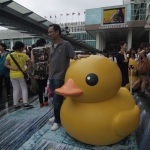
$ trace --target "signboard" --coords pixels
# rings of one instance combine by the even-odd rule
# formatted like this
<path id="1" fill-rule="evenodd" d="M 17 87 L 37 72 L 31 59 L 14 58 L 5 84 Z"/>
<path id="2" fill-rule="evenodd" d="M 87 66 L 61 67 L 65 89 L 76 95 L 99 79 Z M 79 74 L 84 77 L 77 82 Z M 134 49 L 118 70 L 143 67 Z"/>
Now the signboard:
<path id="1" fill-rule="evenodd" d="M 99 29 L 108 29 L 121 28 L 128 28 L 128 25 L 111 25 L 109 26 L 100 26 Z"/>

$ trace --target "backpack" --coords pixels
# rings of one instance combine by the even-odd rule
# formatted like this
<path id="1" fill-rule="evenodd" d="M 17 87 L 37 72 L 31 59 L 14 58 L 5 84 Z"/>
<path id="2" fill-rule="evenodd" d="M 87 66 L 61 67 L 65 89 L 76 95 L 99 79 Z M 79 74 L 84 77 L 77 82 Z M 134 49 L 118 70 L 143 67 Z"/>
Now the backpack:
<path id="1" fill-rule="evenodd" d="M 144 60 L 140 58 L 137 64 L 137 71 L 141 74 L 147 74 L 147 73 L 149 70 L 149 62 L 147 56 Z"/>

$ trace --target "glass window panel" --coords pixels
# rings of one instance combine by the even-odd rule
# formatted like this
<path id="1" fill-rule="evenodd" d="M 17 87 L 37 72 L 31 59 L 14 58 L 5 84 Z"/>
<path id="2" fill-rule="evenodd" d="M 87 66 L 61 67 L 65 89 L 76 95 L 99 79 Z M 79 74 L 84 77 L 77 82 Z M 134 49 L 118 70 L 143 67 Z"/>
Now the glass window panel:
<path id="1" fill-rule="evenodd" d="M 146 3 L 141 3 L 142 8 L 146 8 Z"/>
<path id="2" fill-rule="evenodd" d="M 146 14 L 146 9 L 140 9 L 140 14 Z"/>
<path id="3" fill-rule="evenodd" d="M 20 39 L 13 39 L 13 43 L 14 45 L 16 41 L 23 41 Z"/>
<path id="4" fill-rule="evenodd" d="M 134 10 L 131 10 L 131 15 L 134 15 Z"/>
<path id="5" fill-rule="evenodd" d="M 43 23 L 44 25 L 49 26 L 51 24 L 49 23 L 51 22 L 47 21 Z"/>
<path id="6" fill-rule="evenodd" d="M 135 20 L 135 16 L 133 16 L 135 15 L 131 16 L 131 20 Z"/>
<path id="7" fill-rule="evenodd" d="M 139 18 L 140 15 L 139 14 L 135 16 L 134 20 L 139 20 L 140 16 Z"/>
<path id="8" fill-rule="evenodd" d="M 31 12 L 30 10 L 26 8 L 15 2 L 13 2 L 7 5 L 7 6 L 15 10 L 16 11 L 17 11 L 23 14 Z"/>
<path id="9" fill-rule="evenodd" d="M 131 9 L 134 9 L 134 4 L 131 4 Z"/>
<path id="10" fill-rule="evenodd" d="M 10 40 L 9 39 L 5 39 L 4 41 L 5 45 L 6 43 L 7 49 L 11 49 L 10 45 L 11 47 Z"/>
<path id="11" fill-rule="evenodd" d="M 134 4 L 134 9 L 138 9 L 140 6 L 140 4 Z"/>
<path id="12" fill-rule="evenodd" d="M 2 3 L 10 1 L 11 0 L 1 0 L 0 3 Z"/>
<path id="13" fill-rule="evenodd" d="M 140 20 L 145 20 L 146 19 L 146 15 L 140 15 Z"/>
<path id="14" fill-rule="evenodd" d="M 52 44 L 52 41 L 48 40 L 46 40 L 46 44 Z"/>
<path id="15" fill-rule="evenodd" d="M 23 39 L 24 44 L 28 46 L 31 46 L 32 44 L 32 39 L 30 38 L 27 38 Z"/>
<path id="16" fill-rule="evenodd" d="M 80 37 L 82 41 L 83 38 L 83 33 L 80 33 Z"/>
<path id="17" fill-rule="evenodd" d="M 41 21 L 46 20 L 44 18 L 34 13 L 28 16 L 29 17 L 37 21 Z"/>
<path id="18" fill-rule="evenodd" d="M 102 11 L 100 10 L 103 8 L 97 8 L 93 9 L 88 9 L 86 10 L 86 14 L 85 19 L 86 17 L 86 24 L 85 22 L 86 26 L 88 24 L 100 24 L 102 19 L 101 18 L 102 14 L 101 16 Z"/>
<path id="19" fill-rule="evenodd" d="M 37 37 L 35 37 L 34 40 L 35 44 L 39 38 Z"/>

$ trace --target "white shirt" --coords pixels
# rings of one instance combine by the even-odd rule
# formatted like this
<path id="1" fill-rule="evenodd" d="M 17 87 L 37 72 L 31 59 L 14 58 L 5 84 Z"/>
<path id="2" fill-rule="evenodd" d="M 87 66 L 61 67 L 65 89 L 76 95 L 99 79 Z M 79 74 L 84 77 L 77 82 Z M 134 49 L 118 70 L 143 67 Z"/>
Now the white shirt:
<path id="1" fill-rule="evenodd" d="M 150 51 L 147 55 L 148 59 L 149 61 L 150 59 Z"/>

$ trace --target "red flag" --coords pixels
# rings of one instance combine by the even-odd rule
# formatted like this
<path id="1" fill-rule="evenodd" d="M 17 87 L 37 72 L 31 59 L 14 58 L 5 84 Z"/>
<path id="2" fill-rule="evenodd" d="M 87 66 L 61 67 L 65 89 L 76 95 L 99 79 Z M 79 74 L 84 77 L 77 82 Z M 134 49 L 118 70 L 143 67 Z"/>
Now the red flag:
<path id="1" fill-rule="evenodd" d="M 62 16 L 64 14 L 59 14 Z"/>
<path id="2" fill-rule="evenodd" d="M 70 15 L 66 13 L 66 16 Z"/>
<path id="3" fill-rule="evenodd" d="M 73 16 L 75 13 L 72 13 Z"/>
<path id="4" fill-rule="evenodd" d="M 80 15 L 79 11 L 78 14 L 79 15 Z"/>
<path id="5" fill-rule="evenodd" d="M 49 17 L 52 18 L 52 16 Z"/>
<path id="6" fill-rule="evenodd" d="M 58 18 L 56 16 L 55 14 L 55 18 Z"/>

